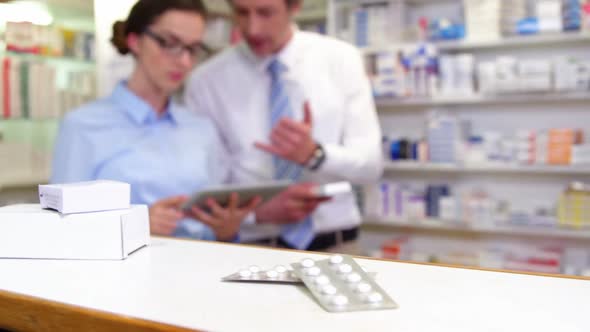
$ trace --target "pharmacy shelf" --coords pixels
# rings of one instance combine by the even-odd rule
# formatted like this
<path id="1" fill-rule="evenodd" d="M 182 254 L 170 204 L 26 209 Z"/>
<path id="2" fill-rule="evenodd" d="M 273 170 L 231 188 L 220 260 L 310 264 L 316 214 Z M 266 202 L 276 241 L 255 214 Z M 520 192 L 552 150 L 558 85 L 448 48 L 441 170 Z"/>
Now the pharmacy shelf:
<path id="1" fill-rule="evenodd" d="M 45 184 L 49 182 L 49 172 L 40 172 L 37 174 L 22 174 L 4 178 L 0 178 L 0 191 L 10 189 L 18 189 L 33 188 L 40 184 Z"/>
<path id="2" fill-rule="evenodd" d="M 381 111 L 391 111 L 406 108 L 445 106 L 470 105 L 487 105 L 510 104 L 562 103 L 565 102 L 575 103 L 582 102 L 590 102 L 590 91 L 586 92 L 542 93 L 514 94 L 490 95 L 478 95 L 459 97 L 412 98 L 376 98 L 376 102 L 377 108 Z"/>
<path id="3" fill-rule="evenodd" d="M 401 161 L 399 162 L 390 162 L 385 165 L 385 170 L 389 172 L 420 173 L 487 173 L 496 174 L 500 173 L 521 174 L 537 174 L 542 175 L 546 174 L 559 175 L 590 175 L 590 166 L 563 166 L 541 165 L 524 165 L 502 164 L 479 164 L 467 165 L 449 164 L 427 163 L 408 161 Z"/>
<path id="4" fill-rule="evenodd" d="M 312 9 L 308 10 L 304 8 L 299 13 L 295 18 L 296 21 L 301 22 L 312 22 L 323 21 L 327 19 L 327 13 L 326 6 L 321 6 L 317 5 Z M 232 17 L 231 9 L 225 1 L 211 0 L 205 0 L 205 4 L 208 9 L 210 15 L 216 17 L 222 17 L 226 18 L 231 19 Z"/>
<path id="5" fill-rule="evenodd" d="M 80 65 L 89 67 L 93 67 L 96 65 L 95 61 L 83 59 L 72 57 L 66 57 L 50 56 L 34 54 L 13 52 L 10 51 L 0 50 L 0 57 L 2 56 L 17 57 L 23 59 L 35 61 L 41 61 L 56 64 Z"/>
<path id="6" fill-rule="evenodd" d="M 590 42 L 590 33 L 585 33 L 573 32 L 571 33 L 563 33 L 547 34 L 528 36 L 522 36 L 506 37 L 501 39 L 493 40 L 470 41 L 470 40 L 431 42 L 434 46 L 435 44 L 439 50 L 448 52 L 487 49 L 519 48 L 523 48 L 535 46 L 549 46 L 571 44 L 584 44 Z M 376 53 L 389 50 L 398 50 L 408 46 L 416 45 L 416 42 L 412 43 L 404 43 L 366 47 L 360 49 L 366 54 Z"/>
<path id="7" fill-rule="evenodd" d="M 436 44 L 440 50 L 449 51 L 457 51 L 483 49 L 512 48 L 518 47 L 520 48 L 534 46 L 547 46 L 569 44 L 582 44 L 590 42 L 590 33 L 579 33 L 561 33 L 530 36 L 521 36 L 509 37 L 498 40 L 482 41 L 471 41 L 467 40 L 463 41 L 458 41 L 438 42 Z"/>
<path id="8" fill-rule="evenodd" d="M 369 220 L 364 223 L 363 227 L 368 230 L 375 229 L 379 230 L 384 229 L 395 231 L 401 231 L 410 232 L 423 231 L 441 233 L 462 233 L 472 235 L 482 235 L 511 236 L 535 238 L 560 239 L 573 240 L 586 240 L 590 241 L 590 229 L 579 229 L 555 228 L 536 226 L 500 226 L 470 225 L 459 222 L 452 222 L 433 219 L 406 222 L 401 220 L 389 219 L 384 219 L 380 220 Z"/>

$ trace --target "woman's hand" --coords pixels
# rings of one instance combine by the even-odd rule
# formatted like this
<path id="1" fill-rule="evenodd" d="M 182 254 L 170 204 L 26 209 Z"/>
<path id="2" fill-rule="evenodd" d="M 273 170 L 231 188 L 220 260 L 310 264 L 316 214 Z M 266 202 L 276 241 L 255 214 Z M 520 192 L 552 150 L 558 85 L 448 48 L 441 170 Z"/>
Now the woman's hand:
<path id="1" fill-rule="evenodd" d="M 155 235 L 170 236 L 174 233 L 179 223 L 185 216 L 180 207 L 189 199 L 185 196 L 177 196 L 158 201 L 152 205 L 149 209 L 150 225 L 151 233 Z"/>
<path id="2" fill-rule="evenodd" d="M 221 207 L 215 200 L 210 199 L 206 202 L 211 212 L 208 213 L 197 207 L 192 207 L 192 217 L 207 225 L 212 228 L 218 240 L 223 241 L 232 241 L 238 233 L 241 224 L 248 214 L 254 211 L 263 200 L 259 197 L 253 199 L 245 206 L 239 207 L 239 195 L 236 193 L 231 193 L 228 206 L 225 208 Z"/>

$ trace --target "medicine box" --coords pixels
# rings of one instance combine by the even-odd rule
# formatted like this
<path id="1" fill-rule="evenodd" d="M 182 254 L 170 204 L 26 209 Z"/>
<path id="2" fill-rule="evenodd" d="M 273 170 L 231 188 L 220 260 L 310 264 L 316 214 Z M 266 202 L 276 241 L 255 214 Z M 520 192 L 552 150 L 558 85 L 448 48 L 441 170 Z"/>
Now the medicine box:
<path id="1" fill-rule="evenodd" d="M 149 244 L 150 234 L 148 207 L 141 204 L 128 209 L 100 212 L 63 215 L 58 212 L 44 209 L 38 204 L 32 205 L 14 205 L 0 208 L 0 258 L 41 259 L 111 260 L 121 260 L 126 258 L 135 251 Z"/>
<path id="2" fill-rule="evenodd" d="M 98 180 L 100 181 L 95 181 L 64 184 L 39 185 L 39 198 L 42 207 L 56 210 L 64 214 L 93 212 L 123 209 L 128 209 L 130 206 L 130 185 L 122 182 Z"/>

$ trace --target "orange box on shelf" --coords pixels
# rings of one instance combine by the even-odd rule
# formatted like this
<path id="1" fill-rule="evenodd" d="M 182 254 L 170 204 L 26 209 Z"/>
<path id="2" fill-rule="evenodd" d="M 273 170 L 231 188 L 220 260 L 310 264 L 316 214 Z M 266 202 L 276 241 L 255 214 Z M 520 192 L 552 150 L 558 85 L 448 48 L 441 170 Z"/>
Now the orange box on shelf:
<path id="1" fill-rule="evenodd" d="M 548 164 L 553 165 L 570 165 L 572 160 L 572 151 L 573 145 L 566 146 L 562 145 L 550 145 L 548 151 L 547 160 Z"/>

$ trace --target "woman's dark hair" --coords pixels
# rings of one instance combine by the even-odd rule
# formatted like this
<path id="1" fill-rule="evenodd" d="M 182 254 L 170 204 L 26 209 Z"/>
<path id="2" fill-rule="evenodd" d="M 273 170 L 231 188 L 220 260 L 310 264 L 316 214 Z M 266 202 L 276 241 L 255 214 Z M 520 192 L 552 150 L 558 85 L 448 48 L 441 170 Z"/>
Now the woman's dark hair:
<path id="1" fill-rule="evenodd" d="M 120 54 L 125 55 L 130 52 L 127 43 L 127 36 L 132 33 L 141 34 L 162 15 L 169 10 L 177 10 L 193 12 L 200 15 L 205 19 L 207 16 L 207 10 L 201 0 L 139 0 L 132 8 L 126 22 L 118 21 L 113 24 L 113 36 L 111 41 Z"/>

